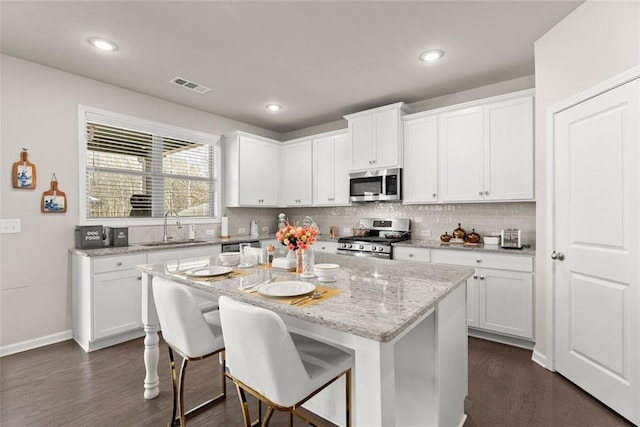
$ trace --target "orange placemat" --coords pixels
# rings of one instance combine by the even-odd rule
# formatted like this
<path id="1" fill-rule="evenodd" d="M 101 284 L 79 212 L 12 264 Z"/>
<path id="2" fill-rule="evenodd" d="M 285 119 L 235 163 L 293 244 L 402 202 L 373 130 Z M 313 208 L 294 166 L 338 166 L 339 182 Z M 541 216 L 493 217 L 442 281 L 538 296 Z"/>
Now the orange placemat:
<path id="1" fill-rule="evenodd" d="M 321 286 L 316 286 L 315 291 L 323 292 L 319 298 L 314 299 L 309 297 L 305 298 L 307 296 L 283 297 L 271 297 L 265 296 L 259 293 L 255 289 L 251 289 L 245 292 L 254 295 L 287 305 L 298 307 L 306 307 L 340 294 L 342 291 L 338 289 Z M 291 303 L 297 301 L 301 301 L 295 305 Z"/>

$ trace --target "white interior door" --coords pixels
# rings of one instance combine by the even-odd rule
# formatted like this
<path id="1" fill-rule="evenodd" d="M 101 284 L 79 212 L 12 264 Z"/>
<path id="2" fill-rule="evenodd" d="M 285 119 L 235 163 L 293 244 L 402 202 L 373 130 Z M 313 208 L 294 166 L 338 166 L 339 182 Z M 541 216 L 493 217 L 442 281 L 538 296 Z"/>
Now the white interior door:
<path id="1" fill-rule="evenodd" d="M 640 251 L 640 213 L 638 209 L 640 190 L 638 170 L 640 166 L 639 111 L 640 86 L 637 79 L 556 114 L 554 122 L 555 198 L 555 236 L 553 262 L 555 286 L 555 352 L 556 370 L 616 411 L 636 424 L 640 423 Z"/>

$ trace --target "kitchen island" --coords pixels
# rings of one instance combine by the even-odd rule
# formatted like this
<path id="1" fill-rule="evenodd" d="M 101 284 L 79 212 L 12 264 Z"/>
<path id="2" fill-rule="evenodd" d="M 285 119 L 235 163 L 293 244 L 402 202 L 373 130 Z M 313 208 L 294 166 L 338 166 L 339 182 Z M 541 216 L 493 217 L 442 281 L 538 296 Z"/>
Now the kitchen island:
<path id="1" fill-rule="evenodd" d="M 463 404 L 467 391 L 466 279 L 472 275 L 473 268 L 435 265 L 328 254 L 316 254 L 316 263 L 329 262 L 340 264 L 336 282 L 321 285 L 340 290 L 339 294 L 304 307 L 293 306 L 241 289 L 265 280 L 271 275 L 277 280 L 295 280 L 295 275 L 274 269 L 250 268 L 244 276 L 209 282 L 194 280 L 177 273 L 193 266 L 218 265 L 218 258 L 204 258 L 138 266 L 143 275 L 142 311 L 145 334 L 145 399 L 155 398 L 159 392 L 157 369 L 158 360 L 159 328 L 151 284 L 154 277 L 163 277 L 189 286 L 214 298 L 223 295 L 272 310 L 280 315 L 292 330 L 343 347 L 354 355 L 353 385 L 353 426 L 434 425 L 461 426 L 465 419 Z M 338 425 L 342 423 L 344 407 L 341 391 L 345 385 L 338 382 L 304 406 Z M 319 286 L 317 279 L 305 279 Z"/>

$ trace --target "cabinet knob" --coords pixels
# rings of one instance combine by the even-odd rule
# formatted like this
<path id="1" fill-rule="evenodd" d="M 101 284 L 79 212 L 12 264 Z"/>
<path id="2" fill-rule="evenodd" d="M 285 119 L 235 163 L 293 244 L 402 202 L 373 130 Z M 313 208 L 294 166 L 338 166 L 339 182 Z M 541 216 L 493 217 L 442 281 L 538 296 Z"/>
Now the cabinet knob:
<path id="1" fill-rule="evenodd" d="M 474 278 L 472 279 L 476 279 L 479 277 L 476 275 L 471 276 Z"/>
<path id="2" fill-rule="evenodd" d="M 437 196 L 436 192 L 435 194 L 434 192 L 432 195 L 433 198 L 436 198 Z"/>
<path id="3" fill-rule="evenodd" d="M 141 281 L 142 280 L 142 276 L 138 276 L 137 279 L 137 280 Z"/>
<path id="4" fill-rule="evenodd" d="M 476 263 L 481 263 L 482 262 L 481 258 L 477 258 L 476 261 Z"/>
<path id="5" fill-rule="evenodd" d="M 478 195 L 482 196 L 483 194 L 483 192 L 481 191 L 477 193 L 479 194 Z"/>
<path id="6" fill-rule="evenodd" d="M 562 252 L 559 252 L 553 251 L 552 255 L 551 253 L 551 257 L 554 261 L 555 260 L 563 261 L 565 256 L 564 255 Z"/>
<path id="7" fill-rule="evenodd" d="M 119 261 L 115 264 L 118 266 L 122 266 L 123 262 L 122 264 L 122 261 Z"/>
<path id="8" fill-rule="evenodd" d="M 485 278 L 485 276 L 481 275 L 480 278 L 482 280 L 486 279 Z"/>
<path id="9" fill-rule="evenodd" d="M 489 195 L 489 191 L 485 191 L 484 193 L 485 195 Z"/>
<path id="10" fill-rule="evenodd" d="M 410 252 L 409 257 L 414 257 L 414 255 L 415 254 L 411 253 Z"/>

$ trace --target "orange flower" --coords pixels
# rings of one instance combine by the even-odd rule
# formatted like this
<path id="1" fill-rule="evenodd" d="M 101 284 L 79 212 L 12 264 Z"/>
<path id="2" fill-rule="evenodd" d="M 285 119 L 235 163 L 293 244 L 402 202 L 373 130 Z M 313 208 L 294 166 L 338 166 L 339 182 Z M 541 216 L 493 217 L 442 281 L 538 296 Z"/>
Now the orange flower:
<path id="1" fill-rule="evenodd" d="M 316 240 L 318 232 L 317 229 L 306 227 L 297 227 L 288 225 L 278 230 L 276 234 L 277 241 L 286 246 L 291 250 L 302 249 L 306 249 Z"/>

